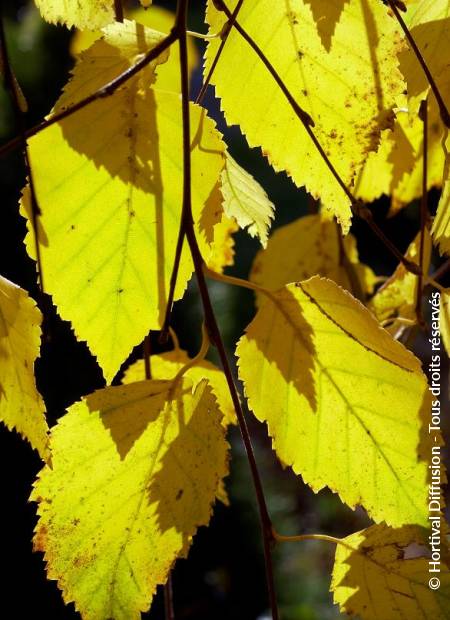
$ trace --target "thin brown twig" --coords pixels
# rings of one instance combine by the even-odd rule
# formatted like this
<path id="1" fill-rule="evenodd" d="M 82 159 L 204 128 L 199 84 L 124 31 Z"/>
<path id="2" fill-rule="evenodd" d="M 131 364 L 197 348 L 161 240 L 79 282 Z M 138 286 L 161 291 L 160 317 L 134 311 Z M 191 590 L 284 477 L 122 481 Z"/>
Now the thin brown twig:
<path id="1" fill-rule="evenodd" d="M 273 541 L 272 523 L 269 515 L 248 429 L 222 339 L 212 306 L 203 270 L 204 264 L 196 238 L 192 214 L 191 195 L 191 166 L 188 65 L 186 34 L 186 15 L 188 0 L 179 0 L 179 12 L 183 19 L 183 27 L 180 31 L 180 58 L 182 81 L 183 152 L 183 199 L 182 222 L 191 253 L 204 312 L 205 324 L 212 342 L 217 348 L 237 417 L 248 459 L 253 479 L 259 511 L 263 542 L 267 584 L 273 620 L 279 620 L 276 600 L 271 552 L 271 545 Z"/>
<path id="2" fill-rule="evenodd" d="M 197 97 L 195 103 L 200 104 L 203 100 L 205 94 L 221 56 L 233 24 L 235 20 L 236 20 L 242 6 L 244 0 L 239 0 L 231 16 L 226 25 L 225 29 L 221 35 L 221 42 L 212 63 L 208 73 Z"/>
<path id="3" fill-rule="evenodd" d="M 1 56 L 6 87 L 7 87 L 11 94 L 16 124 L 19 132 L 18 138 L 23 154 L 26 174 L 28 179 L 30 196 L 31 216 L 31 222 L 33 230 L 38 278 L 38 284 L 42 298 L 41 301 L 41 310 L 44 311 L 44 285 L 42 263 L 38 233 L 38 218 L 41 213 L 38 202 L 35 188 L 26 139 L 24 112 L 19 98 L 18 87 L 9 59 L 4 27 L 2 15 L 0 17 L 0 42 Z"/>
<path id="4" fill-rule="evenodd" d="M 426 77 L 436 99 L 440 112 L 441 119 L 446 127 L 450 128 L 450 115 L 437 85 L 428 67 L 426 62 L 402 16 L 395 0 L 387 0 L 388 3 L 406 38 L 418 61 Z"/>
<path id="5" fill-rule="evenodd" d="M 373 218 L 372 212 L 358 199 L 351 192 L 336 169 L 317 138 L 312 129 L 315 125 L 313 120 L 307 112 L 302 109 L 286 86 L 276 70 L 259 46 L 254 40 L 239 23 L 235 18 L 232 26 L 255 52 L 267 69 L 279 87 L 296 115 L 299 119 L 318 152 L 339 185 L 349 200 L 351 207 L 353 213 L 365 221 L 374 233 L 391 253 L 395 256 L 398 261 L 404 264 L 405 268 L 412 273 L 418 274 L 419 268 L 417 264 L 403 256 L 396 246 L 390 241 L 376 223 Z M 222 0 L 215 0 L 215 4 L 225 13 L 229 20 L 231 21 L 232 15 L 229 9 Z"/>
<path id="6" fill-rule="evenodd" d="M 431 274 L 430 279 L 434 280 L 438 280 L 444 276 L 449 270 L 450 272 L 450 258 L 449 258 L 437 269 Z"/>
<path id="7" fill-rule="evenodd" d="M 424 255 L 425 237 L 428 226 L 427 176 L 428 160 L 428 105 L 426 99 L 421 102 L 419 112 L 419 116 L 423 124 L 423 129 L 422 158 L 423 162 L 422 173 L 422 192 L 420 204 L 420 234 L 419 257 L 420 274 L 418 275 L 416 295 L 415 312 L 419 326 L 423 329 L 427 326 L 423 316 L 422 308 L 422 304 L 424 268 Z"/>

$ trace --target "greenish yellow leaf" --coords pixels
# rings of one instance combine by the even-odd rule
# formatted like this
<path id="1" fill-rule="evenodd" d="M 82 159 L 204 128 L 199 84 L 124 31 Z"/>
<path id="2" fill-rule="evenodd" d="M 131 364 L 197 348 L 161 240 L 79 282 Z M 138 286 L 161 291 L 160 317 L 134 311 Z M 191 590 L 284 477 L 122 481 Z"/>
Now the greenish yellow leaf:
<path id="1" fill-rule="evenodd" d="M 164 33 L 169 33 L 174 24 L 175 16 L 173 12 L 157 6 L 152 5 L 149 9 L 137 8 L 129 8 L 125 7 L 124 13 L 127 18 L 152 29 Z M 158 89 L 180 92 L 180 72 L 179 55 L 175 48 L 165 63 L 158 68 Z M 71 52 L 73 56 L 77 56 L 84 50 L 91 46 L 93 42 L 102 35 L 101 31 L 94 32 L 86 30 L 76 32 L 73 37 L 71 43 Z M 191 36 L 187 40 L 188 48 L 188 67 L 191 74 L 199 62 L 199 55 L 198 50 Z"/>
<path id="2" fill-rule="evenodd" d="M 450 52 L 448 44 L 448 39 L 450 27 L 450 3 L 446 0 L 419 0 L 409 4 L 405 17 L 406 22 L 417 46 L 428 67 L 448 109 L 450 108 Z M 433 98 L 427 78 L 418 61 L 412 49 L 408 46 L 399 54 L 400 68 L 407 82 L 407 90 L 411 108 L 417 111 L 420 100 L 425 98 L 429 92 Z"/>
<path id="3" fill-rule="evenodd" d="M 370 153 L 356 184 L 356 193 L 358 197 L 368 202 L 375 200 L 384 194 L 391 196 L 391 215 L 403 207 L 422 195 L 423 158 L 423 124 L 416 111 L 409 113 L 405 107 L 397 111 L 394 130 L 384 130 L 378 151 Z M 442 142 L 444 130 L 435 101 L 431 100 L 428 111 L 427 188 L 440 187 L 442 183 L 442 178 L 444 162 L 444 154 L 442 148 Z"/>
<path id="4" fill-rule="evenodd" d="M 283 464 L 291 466 L 316 492 L 327 486 L 351 507 L 361 504 L 375 520 L 398 526 L 407 523 L 427 524 L 427 514 L 428 434 L 422 431 L 430 406 L 430 397 L 420 363 L 408 350 L 390 336 L 363 305 L 331 281 L 316 276 L 303 282 L 289 285 L 274 294 L 264 303 L 238 343 L 239 377 L 243 381 L 249 405 L 259 420 L 267 422 L 274 449 Z"/>
<path id="5" fill-rule="evenodd" d="M 369 528 L 346 537 L 337 546 L 331 588 L 334 593 L 334 601 L 339 605 L 342 612 L 359 617 L 363 620 L 398 620 L 402 618 L 409 620 L 448 620 L 450 616 L 450 569 L 442 562 L 440 574 L 429 573 L 429 543 L 426 536 L 418 528 L 407 526 L 397 529 L 391 529 L 384 525 L 375 525 Z M 433 590 L 429 585 L 430 577 L 440 577 L 440 588 Z"/>
<path id="6" fill-rule="evenodd" d="M 444 178 L 443 187 L 432 229 L 432 233 L 433 239 L 438 246 L 441 254 L 450 254 L 450 136 L 447 134 L 444 149 L 445 155 Z"/>
<path id="7" fill-rule="evenodd" d="M 338 22 L 323 19 L 319 35 L 310 4 L 304 0 L 288 3 L 257 0 L 251 3 L 244 3 L 239 14 L 239 22 L 264 52 L 297 102 L 313 118 L 315 135 L 346 185 L 351 187 L 369 152 L 377 148 L 381 130 L 391 125 L 392 109 L 405 86 L 397 65 L 397 51 L 402 44 L 398 26 L 381 2 L 351 0 L 343 6 Z M 346 232 L 349 227 L 351 214 L 349 201 L 331 173 L 279 88 L 257 55 L 235 30 L 231 31 L 212 79 L 228 124 L 239 124 L 251 147 L 260 146 L 275 170 L 286 170 L 298 186 L 303 186 L 329 210 L 335 214 Z M 226 19 L 225 14 L 215 9 L 212 0 L 208 4 L 207 19 L 212 33 L 220 32 Z M 221 40 L 213 39 L 208 44 L 205 67 L 208 72 Z M 334 2 L 315 0 L 314 15 L 334 11 Z M 322 43 L 324 36 L 331 40 L 330 52 Z M 230 70 L 239 58 L 239 72 Z M 231 11 L 235 5 L 234 1 L 227 4 Z"/>
<path id="8" fill-rule="evenodd" d="M 375 275 L 369 267 L 359 262 L 355 238 L 350 234 L 341 240 L 347 255 L 347 260 L 342 257 L 339 240 L 341 233 L 334 220 L 325 214 L 316 214 L 303 217 L 285 226 L 279 228 L 271 235 L 266 249 L 258 253 L 253 264 L 250 279 L 257 284 L 272 291 L 276 291 L 286 284 L 306 279 L 316 274 L 325 276 L 351 291 L 356 288 L 367 294 L 372 293 L 375 281 Z"/>
<path id="9" fill-rule="evenodd" d="M 381 323 L 390 322 L 389 332 L 395 333 L 399 325 L 398 319 L 405 319 L 416 322 L 416 314 L 415 310 L 419 277 L 406 270 L 404 265 L 400 263 L 390 278 L 383 284 L 370 301 L 369 307 Z M 407 249 L 406 255 L 408 259 L 418 265 L 420 261 L 420 232 Z M 424 273 L 428 274 L 431 255 L 431 238 L 429 233 L 426 229 L 424 239 L 424 256 L 423 265 Z"/>
<path id="10" fill-rule="evenodd" d="M 226 163 L 221 176 L 221 191 L 224 199 L 223 206 L 226 215 L 231 218 L 235 218 L 239 226 L 244 229 L 253 237 L 257 236 L 263 247 L 266 247 L 269 229 L 273 218 L 275 207 L 264 190 L 255 179 L 238 164 L 228 153 Z"/>
<path id="11" fill-rule="evenodd" d="M 448 356 L 450 357 L 450 288 L 449 288 L 442 291 L 440 295 L 440 312 L 439 316 L 440 320 L 440 330 L 443 343 Z"/>
<path id="12" fill-rule="evenodd" d="M 140 620 L 140 612 L 148 609 L 157 585 L 165 583 L 170 569 L 177 557 L 185 557 L 197 527 L 208 524 L 219 481 L 227 474 L 227 443 L 216 402 L 206 381 L 197 385 L 193 392 L 189 380 L 183 380 L 175 389 L 169 381 L 146 381 L 100 390 L 73 405 L 51 432 L 52 468 L 45 466 L 36 482 L 31 498 L 38 503 L 39 520 L 35 530 L 34 549 L 44 552 L 49 579 L 57 580 L 67 603 L 73 601 L 84 620 Z"/>
<path id="13" fill-rule="evenodd" d="M 35 0 L 43 18 L 50 23 L 59 24 L 64 24 L 69 27 L 74 26 L 78 28 L 94 30 L 104 26 L 114 21 L 114 4 L 113 0 L 78 0 L 74 2 L 71 0 Z"/>
<path id="14" fill-rule="evenodd" d="M 153 65 L 128 82 L 111 96 L 93 103 L 30 139 L 29 150 L 36 192 L 41 209 L 40 230 L 41 256 L 47 291 L 52 294 L 61 317 L 71 321 L 78 339 L 85 340 L 110 382 L 134 345 L 138 344 L 151 329 L 159 329 L 164 316 L 181 215 L 182 199 L 182 141 L 181 100 L 179 94 L 148 87 L 155 77 Z M 214 245 L 215 228 L 221 227 L 222 210 L 216 187 L 224 162 L 224 146 L 214 124 L 202 108 L 191 104 L 192 207 L 201 249 L 206 261 L 218 249 Z M 133 22 L 106 27 L 104 37 L 84 53 L 54 110 L 60 111 L 109 81 L 135 62 L 163 36 Z M 192 272 L 192 264 L 186 244 L 182 255 L 175 298 L 181 297 Z M 31 229 L 27 239 L 27 250 L 32 254 L 34 245 Z M 31 213 L 25 192 L 24 212 Z M 229 254 L 223 253 L 223 263 L 229 262 Z"/>
<path id="15" fill-rule="evenodd" d="M 230 396 L 225 377 L 223 372 L 213 364 L 206 360 L 202 360 L 188 370 L 187 370 L 184 376 L 189 378 L 193 383 L 195 387 L 205 379 L 207 379 L 217 400 L 217 403 L 224 417 L 222 422 L 226 425 L 236 423 L 236 418 L 233 404 Z M 151 355 L 151 370 L 153 379 L 162 379 L 169 380 L 174 378 L 178 371 L 186 365 L 191 359 L 184 350 L 178 348 L 158 355 Z M 127 369 L 125 373 L 123 382 L 127 384 L 133 382 L 142 380 L 145 376 L 145 368 L 143 360 L 138 360 Z"/>
<path id="16" fill-rule="evenodd" d="M 25 291 L 0 275 L 0 420 L 10 429 L 14 429 L 30 442 L 43 459 L 47 458 L 48 428 L 45 416 L 45 406 L 41 396 L 37 390 L 34 377 L 34 362 L 39 355 L 40 345 L 42 315 L 35 303 Z"/>

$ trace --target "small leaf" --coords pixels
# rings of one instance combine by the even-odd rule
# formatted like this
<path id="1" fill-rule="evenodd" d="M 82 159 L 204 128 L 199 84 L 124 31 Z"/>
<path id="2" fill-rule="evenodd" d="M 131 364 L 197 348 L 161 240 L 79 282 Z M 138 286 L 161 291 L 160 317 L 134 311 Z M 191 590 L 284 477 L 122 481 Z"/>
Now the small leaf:
<path id="1" fill-rule="evenodd" d="M 73 2 L 66 0 L 35 0 L 43 18 L 51 23 L 58 24 L 64 24 L 69 27 L 74 26 L 78 28 L 95 30 L 114 21 L 114 5 L 113 0 L 85 0 Z"/>
<path id="2" fill-rule="evenodd" d="M 440 294 L 440 329 L 443 343 L 448 356 L 450 357 L 450 288 L 443 290 Z M 433 316 L 431 320 L 435 320 Z"/>
<path id="3" fill-rule="evenodd" d="M 217 400 L 217 403 L 224 417 L 223 420 L 224 425 L 232 424 L 236 424 L 236 417 L 234 408 L 224 374 L 220 369 L 210 362 L 206 360 L 201 360 L 192 367 L 187 370 L 184 376 L 190 379 L 195 387 L 206 378 Z M 160 380 L 163 379 L 169 380 L 174 378 L 178 371 L 192 360 L 184 350 L 177 348 L 171 351 L 160 354 L 151 356 L 151 366 L 152 378 Z M 143 360 L 138 360 L 126 370 L 123 381 L 126 384 L 142 380 L 145 376 L 145 368 Z"/>
<path id="4" fill-rule="evenodd" d="M 165 582 L 176 557 L 185 557 L 197 528 L 208 523 L 219 483 L 227 473 L 227 445 L 219 411 L 206 380 L 192 391 L 189 380 L 184 380 L 175 388 L 169 381 L 147 381 L 99 390 L 72 406 L 51 432 L 52 468 L 46 466 L 40 473 L 31 497 L 38 505 L 39 521 L 35 529 L 34 548 L 45 553 L 48 577 L 58 581 L 66 603 L 73 601 L 84 620 L 140 620 L 140 612 L 148 609 L 157 585 Z"/>
<path id="5" fill-rule="evenodd" d="M 407 270 L 401 262 L 392 275 L 378 290 L 370 302 L 369 307 L 380 322 L 390 322 L 389 331 L 394 334 L 399 326 L 397 319 L 407 319 L 412 321 L 416 320 L 415 306 L 417 297 L 418 277 Z M 418 265 L 420 260 L 420 244 L 421 234 L 419 233 L 410 245 L 406 253 L 406 258 L 412 262 Z M 424 243 L 423 272 L 428 274 L 431 256 L 431 238 L 429 232 L 425 229 Z"/>
<path id="6" fill-rule="evenodd" d="M 339 240 L 341 233 L 335 221 L 324 213 L 315 215 L 307 215 L 285 226 L 280 227 L 271 235 L 266 249 L 260 251 L 254 261 L 250 277 L 253 282 L 267 289 L 274 291 L 289 283 L 307 279 L 316 274 L 325 276 L 351 291 L 355 288 L 360 288 L 363 293 L 370 294 L 373 290 L 376 276 L 369 267 L 359 262 L 355 238 L 350 234 L 341 240 L 347 255 L 347 262 L 341 255 Z M 355 287 L 351 282 L 358 280 Z"/>
<path id="7" fill-rule="evenodd" d="M 419 528 L 408 526 L 393 530 L 382 524 L 374 526 L 346 537 L 337 546 L 331 588 L 334 593 L 334 601 L 339 605 L 342 612 L 366 620 L 398 620 L 402 618 L 409 620 L 448 620 L 450 616 L 450 570 L 442 561 L 439 577 L 441 584 L 437 590 L 430 589 L 429 580 L 434 574 L 429 572 L 428 539 Z M 442 545 L 446 545 L 443 538 Z"/>
<path id="8" fill-rule="evenodd" d="M 48 457 L 48 428 L 45 416 L 45 406 L 41 396 L 37 390 L 34 377 L 34 364 L 40 350 L 42 316 L 34 301 L 28 296 L 27 292 L 0 275 L 0 419 L 10 429 L 14 429 L 30 442 L 44 460 Z"/>
<path id="9" fill-rule="evenodd" d="M 288 286 L 270 295 L 246 330 L 237 347 L 239 377 L 243 381 L 250 406 L 259 420 L 267 422 L 274 449 L 282 463 L 291 466 L 316 492 L 327 486 L 352 508 L 361 503 L 375 520 L 384 520 L 396 526 L 408 523 L 427 524 L 428 435 L 424 430 L 430 406 L 430 397 L 420 363 L 412 354 L 382 329 L 368 310 L 330 280 L 314 277 L 306 281 Z"/>
<path id="10" fill-rule="evenodd" d="M 258 237 L 263 247 L 266 247 L 269 229 L 274 215 L 274 206 L 263 189 L 255 179 L 240 166 L 231 156 L 227 153 L 226 164 L 221 176 L 221 191 L 224 199 L 223 206 L 226 215 L 230 218 L 234 218 L 242 229 L 246 228 L 251 237 Z"/>
<path id="11" fill-rule="evenodd" d="M 434 241 L 438 244 L 440 253 L 450 255 L 450 136 L 447 136 L 444 149 L 445 153 L 444 180 L 443 187 L 432 229 L 432 234 Z"/>

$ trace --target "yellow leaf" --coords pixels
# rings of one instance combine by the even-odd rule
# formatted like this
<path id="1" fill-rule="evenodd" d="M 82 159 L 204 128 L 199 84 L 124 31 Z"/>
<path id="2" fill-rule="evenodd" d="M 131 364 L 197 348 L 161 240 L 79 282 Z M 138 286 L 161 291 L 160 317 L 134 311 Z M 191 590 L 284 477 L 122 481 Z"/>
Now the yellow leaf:
<path id="1" fill-rule="evenodd" d="M 423 162 L 423 124 L 416 111 L 409 114 L 407 110 L 403 109 L 397 112 L 393 131 L 387 130 L 383 132 L 379 150 L 370 154 L 358 178 L 356 185 L 356 195 L 369 203 L 384 194 L 392 196 L 391 215 L 420 196 L 422 192 Z M 442 174 L 444 162 L 444 154 L 442 148 L 442 140 L 444 130 L 434 98 L 429 103 L 428 114 L 427 188 L 440 187 L 442 183 Z"/>
<path id="2" fill-rule="evenodd" d="M 415 305 L 417 297 L 418 277 L 407 270 L 404 265 L 400 263 L 390 278 L 383 284 L 370 301 L 369 307 L 380 322 L 393 321 L 389 331 L 395 332 L 398 326 L 396 322 L 398 318 L 416 321 Z M 406 253 L 406 257 L 415 264 L 419 264 L 420 254 L 420 232 L 410 245 Z M 423 265 L 424 273 L 427 274 L 429 269 L 431 254 L 431 238 L 429 232 L 425 230 L 424 245 L 424 258 Z"/>
<path id="3" fill-rule="evenodd" d="M 189 381 L 184 380 L 175 390 L 169 381 L 146 381 L 97 391 L 71 407 L 51 433 L 52 468 L 46 467 L 41 471 L 30 499 L 38 503 L 39 520 L 35 531 L 34 544 L 36 550 L 44 551 L 49 579 L 57 580 L 67 603 L 73 601 L 84 620 L 139 620 L 140 612 L 148 609 L 157 585 L 165 583 L 170 569 L 177 557 L 185 557 L 197 527 L 208 524 L 219 481 L 227 474 L 227 445 L 219 411 L 206 380 L 192 391 Z"/>
<path id="4" fill-rule="evenodd" d="M 405 526 L 400 529 L 392 529 L 382 525 L 375 525 L 369 528 L 346 537 L 337 546 L 331 588 L 334 593 L 334 600 L 340 607 L 341 611 L 352 616 L 356 615 L 363 620 L 398 620 L 402 618 L 409 620 L 448 620 L 450 616 L 450 571 L 443 561 L 440 572 L 439 576 L 429 572 L 428 558 L 429 542 L 419 528 Z M 438 576 L 442 585 L 434 591 L 429 585 L 429 579 Z"/>
<path id="5" fill-rule="evenodd" d="M 224 199 L 223 206 L 226 215 L 231 218 L 235 218 L 239 226 L 244 229 L 253 237 L 257 236 L 263 247 L 266 247 L 269 229 L 274 215 L 274 206 L 263 189 L 255 179 L 238 164 L 228 153 L 226 163 L 221 176 L 221 191 Z"/>
<path id="6" fill-rule="evenodd" d="M 221 220 L 214 227 L 214 238 L 210 253 L 205 259 L 208 268 L 221 274 L 226 266 L 230 266 L 234 264 L 234 241 L 233 234 L 239 229 L 234 219 L 229 218 L 223 213 Z"/>
<path id="7" fill-rule="evenodd" d="M 283 464 L 291 466 L 316 492 L 327 486 L 351 507 L 361 503 L 374 520 L 384 520 L 396 526 L 408 523 L 427 524 L 427 479 L 429 454 L 424 446 L 427 439 L 422 430 L 430 405 L 430 397 L 419 360 L 387 333 L 365 307 L 331 281 L 317 277 L 284 287 L 264 303 L 238 343 L 239 373 L 251 408 L 259 420 L 267 422 L 274 449 Z"/>
<path id="8" fill-rule="evenodd" d="M 416 44 L 430 71 L 448 110 L 450 107 L 450 53 L 448 43 L 450 24 L 450 5 L 448 0 L 419 0 L 410 4 L 405 15 L 405 19 Z M 412 49 L 408 46 L 399 54 L 400 68 L 407 81 L 407 90 L 411 108 L 417 110 L 420 100 L 425 98 L 430 91 L 429 83 Z"/>
<path id="9" fill-rule="evenodd" d="M 352 0 L 345 4 L 337 22 L 324 21 L 319 35 L 309 1 L 301 0 L 289 4 L 267 0 L 256 0 L 251 3 L 244 3 L 239 14 L 239 22 L 264 52 L 297 102 L 312 118 L 315 124 L 313 130 L 321 145 L 347 186 L 351 187 L 369 152 L 377 148 L 381 130 L 390 125 L 393 107 L 405 86 L 397 65 L 396 54 L 400 44 L 400 34 L 397 25 L 382 3 Z M 275 170 L 286 170 L 298 186 L 304 186 L 316 198 L 320 197 L 325 207 L 336 215 L 346 232 L 349 228 L 351 216 L 349 200 L 332 175 L 276 83 L 255 53 L 236 31 L 232 29 L 212 79 L 228 124 L 239 124 L 251 147 L 260 146 Z M 221 32 L 226 16 L 215 8 L 211 0 L 208 4 L 207 19 L 212 33 Z M 208 44 L 205 68 L 208 72 L 221 40 L 213 39 Z M 314 14 L 329 13 L 330 2 L 315 0 Z M 324 36 L 332 39 L 329 53 L 321 42 Z M 238 58 L 239 71 L 230 71 Z M 236 1 L 227 3 L 231 11 Z"/>
<path id="10" fill-rule="evenodd" d="M 29 150 L 38 201 L 42 210 L 40 239 L 43 270 L 47 289 L 52 294 L 61 317 L 71 321 L 78 339 L 87 341 L 92 353 L 96 356 L 109 383 L 134 345 L 138 344 L 151 329 L 160 329 L 165 310 L 181 215 L 182 199 L 182 132 L 180 95 L 148 87 L 155 74 L 152 66 L 110 96 L 88 106 L 30 139 Z M 105 28 L 105 38 L 83 53 L 72 78 L 54 109 L 58 112 L 121 73 L 163 36 L 130 21 Z M 214 124 L 201 108 L 191 104 L 192 148 L 192 204 L 200 246 L 206 261 L 213 250 L 214 234 L 222 216 L 222 210 L 215 197 L 216 187 L 224 161 L 224 146 Z M 192 263 L 185 243 L 181 261 L 175 299 L 181 298 L 192 271 Z M 32 230 L 26 239 L 28 251 L 33 253 Z M 29 215 L 30 209 L 25 195 L 24 209 Z"/>
<path id="11" fill-rule="evenodd" d="M 51 23 L 60 24 L 64 24 L 69 27 L 74 26 L 78 28 L 95 30 L 114 21 L 114 5 L 113 0 L 78 0 L 74 2 L 70 0 L 35 0 L 43 18 Z"/>
<path id="12" fill-rule="evenodd" d="M 447 134 L 444 149 L 445 154 L 444 181 L 442 192 L 439 202 L 436 215 L 432 227 L 432 234 L 434 241 L 438 244 L 439 250 L 441 254 L 450 254 L 450 136 Z"/>
<path id="13" fill-rule="evenodd" d="M 175 16 L 173 12 L 157 6 L 152 5 L 148 10 L 141 8 L 129 8 L 125 7 L 124 13 L 127 18 L 152 29 L 164 33 L 168 33 L 174 25 Z M 158 89 L 180 92 L 180 72 L 179 55 L 175 48 L 165 63 L 158 68 Z M 91 46 L 93 42 L 102 35 L 101 31 L 94 32 L 85 30 L 76 32 L 71 41 L 71 54 L 76 57 L 84 50 Z M 187 40 L 188 46 L 188 63 L 189 73 L 191 74 L 199 62 L 199 55 L 198 50 L 191 36 Z"/>
<path id="14" fill-rule="evenodd" d="M 347 254 L 347 266 L 342 262 L 339 240 L 341 233 L 334 220 L 323 214 L 305 216 L 285 226 L 279 228 L 271 235 L 266 249 L 258 253 L 253 264 L 250 279 L 257 284 L 267 289 L 274 291 L 289 283 L 306 279 L 317 274 L 327 277 L 350 290 L 354 289 L 349 278 L 359 280 L 358 286 L 363 292 L 369 294 L 373 291 L 376 276 L 369 267 L 359 262 L 355 238 L 349 234 L 342 241 Z"/>
<path id="15" fill-rule="evenodd" d="M 216 398 L 219 407 L 224 417 L 222 422 L 226 425 L 236 423 L 236 417 L 224 374 L 220 369 L 210 362 L 206 360 L 202 360 L 188 370 L 184 375 L 190 379 L 195 387 L 206 378 Z M 179 370 L 185 366 L 191 359 L 184 350 L 177 348 L 172 351 L 167 352 L 157 355 L 151 355 L 151 370 L 153 379 L 173 379 Z M 123 381 L 126 384 L 142 380 L 145 376 L 144 360 L 138 360 L 126 370 Z"/>
<path id="16" fill-rule="evenodd" d="M 450 288 L 443 290 L 440 295 L 440 312 L 439 316 L 440 320 L 440 329 L 443 343 L 448 356 L 450 357 Z"/>
<path id="17" fill-rule="evenodd" d="M 34 362 L 39 355 L 40 345 L 42 315 L 34 302 L 25 291 L 0 275 L 0 420 L 10 429 L 14 429 L 29 441 L 43 459 L 47 458 L 48 428 L 45 416 L 45 406 L 41 396 L 37 390 L 34 377 Z"/>

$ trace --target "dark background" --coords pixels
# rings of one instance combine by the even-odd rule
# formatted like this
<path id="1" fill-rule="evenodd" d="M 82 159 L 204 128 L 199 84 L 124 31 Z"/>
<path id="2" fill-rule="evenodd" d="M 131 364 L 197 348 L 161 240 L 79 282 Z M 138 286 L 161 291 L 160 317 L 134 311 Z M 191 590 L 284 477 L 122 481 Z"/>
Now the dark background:
<path id="1" fill-rule="evenodd" d="M 209 528 L 200 528 L 188 559 L 177 563 L 173 576 L 176 619 L 263 620 L 268 614 L 259 526 L 249 470 L 238 431 L 231 430 L 232 464 L 227 486 L 232 507 L 217 506 Z M 31 552 L 32 530 L 36 520 L 34 506 L 27 503 L 32 483 L 41 466 L 39 459 L 26 442 L 0 427 L 0 440 L 2 504 L 1 517 L 3 575 L 1 585 L 2 608 L 14 610 L 10 618 L 78 618 L 72 606 L 65 607 L 55 583 L 46 580 L 42 556 Z M 3 0 L 2 4 L 12 65 L 29 104 L 28 127 L 40 121 L 58 97 L 73 63 L 69 50 L 71 34 L 66 28 L 47 25 L 30 2 Z M 316 495 L 289 470 L 283 470 L 271 450 L 264 426 L 249 416 L 250 427 L 271 513 L 278 531 L 287 534 L 321 532 L 344 537 L 370 523 L 363 510 L 351 511 L 331 492 L 323 491 Z M 328 591 L 334 551 L 332 544 L 315 542 L 279 545 L 274 554 L 279 603 L 285 620 L 326 620 L 340 616 Z M 46 401 L 50 425 L 54 423 L 67 407 L 82 396 L 104 385 L 101 374 L 84 343 L 77 343 L 68 323 L 61 321 L 49 303 L 47 334 L 36 369 L 38 386 Z M 0 160 L 1 198 L 0 238 L 1 256 L 0 273 L 37 296 L 34 265 L 27 257 L 23 243 L 25 224 L 18 214 L 18 200 L 25 176 L 21 154 L 16 152 Z M 259 180 L 277 207 L 275 228 L 307 213 L 307 197 L 282 174 L 274 174 L 257 149 L 249 149 L 238 128 L 226 129 L 217 104 L 210 88 L 205 102 L 237 160 Z M 254 313 L 252 292 L 212 282 L 210 289 L 231 359 L 235 343 Z M 184 300 L 176 305 L 174 325 L 182 346 L 192 354 L 198 350 L 201 316 L 196 288 L 192 283 Z M 413 204 L 393 219 L 385 220 L 388 199 L 373 204 L 374 213 L 389 236 L 403 252 L 418 229 L 418 204 Z M 377 274 L 391 274 L 396 263 L 363 223 L 355 222 L 352 231 L 357 237 L 361 260 L 372 266 Z M 236 265 L 228 272 L 246 278 L 259 244 L 241 231 L 236 236 Z M 7 94 L 0 88 L 0 138 L 2 142 L 15 135 L 14 117 Z M 190 29 L 205 31 L 202 18 L 203 2 L 191 2 Z M 413 347 L 427 365 L 429 352 L 425 337 L 419 334 Z M 162 599 L 159 594 L 148 617 L 163 618 Z M 200 66 L 191 81 L 194 96 L 202 85 Z M 431 193 L 430 202 L 435 209 L 437 193 Z M 160 350 L 155 336 L 151 345 L 154 351 Z M 441 262 L 436 255 L 433 265 L 437 267 Z M 137 349 L 130 359 L 136 359 L 139 353 Z"/>

